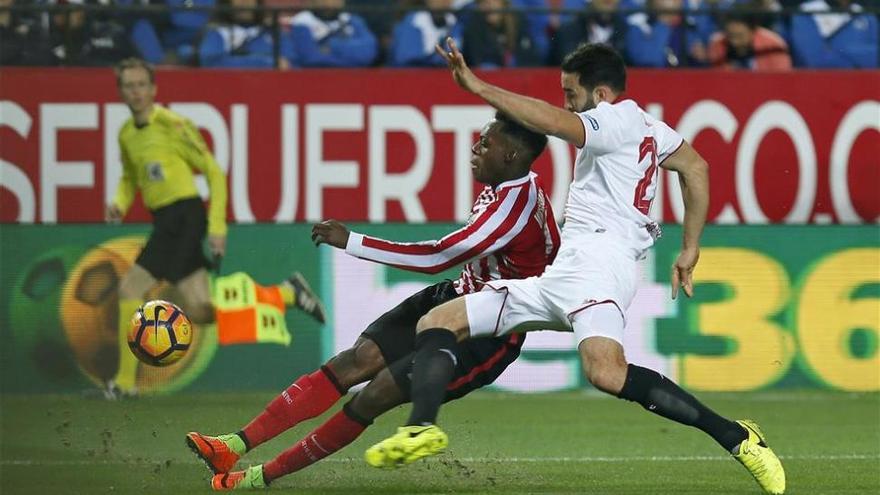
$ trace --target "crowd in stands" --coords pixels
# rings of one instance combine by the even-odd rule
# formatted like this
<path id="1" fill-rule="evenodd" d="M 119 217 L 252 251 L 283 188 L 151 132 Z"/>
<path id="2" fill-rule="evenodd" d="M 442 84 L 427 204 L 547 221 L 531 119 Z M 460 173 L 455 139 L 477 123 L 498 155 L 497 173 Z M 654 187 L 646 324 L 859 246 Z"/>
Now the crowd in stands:
<path id="1" fill-rule="evenodd" d="M 445 63 L 434 51 L 434 45 L 448 36 L 455 38 L 470 66 L 479 68 L 555 66 L 580 42 L 606 43 L 618 49 L 632 66 L 742 69 L 780 71 L 793 68 L 878 68 L 878 0 L 859 3 L 849 0 L 595 0 L 129 0 L 0 0 L 0 65 L 65 65 L 106 66 L 134 54 L 156 64 L 177 64 L 206 67 L 291 68 L 322 67 L 431 67 Z M 140 6 L 166 6 L 162 8 L 135 9 Z"/>

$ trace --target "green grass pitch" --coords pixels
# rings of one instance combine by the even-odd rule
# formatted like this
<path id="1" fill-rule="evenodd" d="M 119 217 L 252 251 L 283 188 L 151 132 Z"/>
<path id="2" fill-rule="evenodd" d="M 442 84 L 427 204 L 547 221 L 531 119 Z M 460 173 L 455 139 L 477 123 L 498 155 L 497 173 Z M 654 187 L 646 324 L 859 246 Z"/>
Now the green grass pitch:
<path id="1" fill-rule="evenodd" d="M 737 494 L 762 493 L 747 472 L 700 432 L 665 421 L 630 403 L 585 392 L 524 395 L 482 392 L 445 406 L 439 419 L 451 438 L 449 453 L 394 471 L 373 470 L 362 461 L 363 449 L 391 433 L 409 410 L 401 407 L 383 417 L 350 446 L 319 464 L 277 481 L 267 493 L 324 494 L 418 494 L 441 493 L 497 494 L 544 493 L 612 494 Z M 271 398 L 271 394 L 183 394 L 109 403 L 72 396 L 3 396 L 0 405 L 0 494 L 210 494 L 208 470 L 184 446 L 184 434 L 193 429 L 206 433 L 230 432 L 241 426 Z M 880 395 L 801 391 L 775 391 L 745 394 L 699 394 L 711 406 L 729 417 L 758 419 L 787 469 L 789 494 L 880 494 Z M 248 454 L 243 465 L 267 460 L 319 423 L 310 420 Z"/>

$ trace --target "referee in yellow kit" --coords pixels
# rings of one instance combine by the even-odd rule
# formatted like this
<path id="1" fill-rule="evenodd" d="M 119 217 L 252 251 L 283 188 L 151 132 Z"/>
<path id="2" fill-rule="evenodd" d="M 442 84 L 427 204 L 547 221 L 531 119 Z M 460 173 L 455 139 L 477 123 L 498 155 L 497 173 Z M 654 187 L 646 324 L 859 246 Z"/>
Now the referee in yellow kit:
<path id="1" fill-rule="evenodd" d="M 135 393 L 137 362 L 127 345 L 127 325 L 148 291 L 161 279 L 176 285 L 184 300 L 182 305 L 193 323 L 211 323 L 216 319 L 211 299 L 208 269 L 211 265 L 203 250 L 203 242 L 207 232 L 210 249 L 215 259 L 225 255 L 227 226 L 226 221 L 227 189 L 226 178 L 192 122 L 153 102 L 157 91 L 152 67 L 141 59 L 128 58 L 116 67 L 117 84 L 122 98 L 133 114 L 121 128 L 119 136 L 123 173 L 113 200 L 106 208 L 105 221 L 119 223 L 134 200 L 137 190 L 141 191 L 143 202 L 153 215 L 153 230 L 143 250 L 130 270 L 119 283 L 119 367 L 115 377 L 106 384 L 108 398 Z M 320 302 L 300 274 L 296 273 L 278 288 L 286 304 L 294 304 L 322 322 L 324 317 Z M 206 175 L 210 193 L 210 204 L 207 214 L 194 182 L 193 171 Z"/>

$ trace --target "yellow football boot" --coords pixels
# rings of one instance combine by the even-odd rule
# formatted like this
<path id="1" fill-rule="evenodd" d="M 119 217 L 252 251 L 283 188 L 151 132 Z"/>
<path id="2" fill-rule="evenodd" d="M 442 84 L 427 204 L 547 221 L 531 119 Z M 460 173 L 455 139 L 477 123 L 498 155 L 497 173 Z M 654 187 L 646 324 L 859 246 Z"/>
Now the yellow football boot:
<path id="1" fill-rule="evenodd" d="M 442 453 L 448 445 L 448 437 L 440 428 L 435 425 L 425 426 L 407 426 L 399 427 L 396 434 L 370 447 L 365 453 L 365 460 L 369 465 L 379 468 L 395 468 L 415 461 L 422 458 Z"/>
<path id="2" fill-rule="evenodd" d="M 748 433 L 748 437 L 740 444 L 738 453 L 734 454 L 734 458 L 746 467 L 767 494 L 780 495 L 785 492 L 785 474 L 784 469 L 779 459 L 767 445 L 763 433 L 757 424 L 750 420 L 739 420 L 737 421 Z"/>

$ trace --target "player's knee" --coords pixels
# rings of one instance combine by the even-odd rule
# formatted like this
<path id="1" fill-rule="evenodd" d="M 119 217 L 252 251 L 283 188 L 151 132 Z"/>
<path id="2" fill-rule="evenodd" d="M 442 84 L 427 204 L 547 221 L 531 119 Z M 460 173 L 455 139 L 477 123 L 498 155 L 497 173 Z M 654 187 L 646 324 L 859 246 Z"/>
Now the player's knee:
<path id="1" fill-rule="evenodd" d="M 435 328 L 436 326 L 434 322 L 436 321 L 436 317 L 432 314 L 434 310 L 432 310 L 420 317 L 417 323 L 416 328 L 417 333 L 431 328 Z"/>
<path id="2" fill-rule="evenodd" d="M 445 313 L 436 308 L 431 310 L 420 318 L 417 324 L 416 329 L 417 333 L 434 328 L 443 328 L 451 331 L 457 335 L 460 331 L 456 322 Z"/>
<path id="3" fill-rule="evenodd" d="M 353 349 L 352 372 L 357 373 L 364 380 L 375 375 L 380 370 L 385 367 L 385 361 L 380 349 L 372 340 L 365 339 L 355 344 Z"/>
<path id="4" fill-rule="evenodd" d="M 362 338 L 357 341 L 353 347 L 341 352 L 329 360 L 326 365 L 334 374 L 340 385 L 346 389 L 370 379 L 385 366 L 384 358 L 378 346 L 371 340 Z"/>

